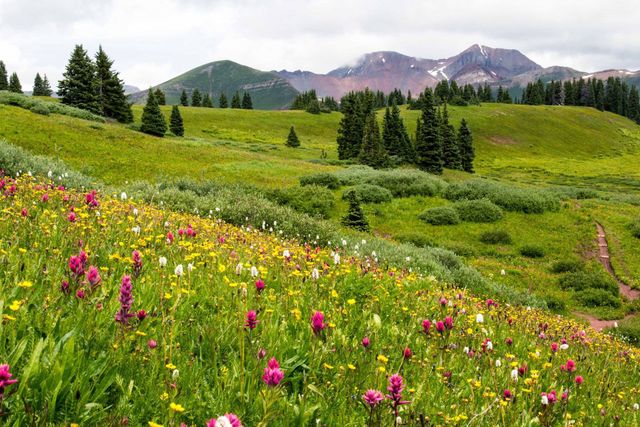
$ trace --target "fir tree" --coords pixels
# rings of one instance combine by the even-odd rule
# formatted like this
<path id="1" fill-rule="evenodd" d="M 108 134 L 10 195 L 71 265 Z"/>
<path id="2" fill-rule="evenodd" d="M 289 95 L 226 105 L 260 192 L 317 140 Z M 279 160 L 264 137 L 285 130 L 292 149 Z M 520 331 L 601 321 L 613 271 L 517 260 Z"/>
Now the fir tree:
<path id="1" fill-rule="evenodd" d="M 380 134 L 380 130 L 377 122 L 375 113 L 373 112 L 366 117 L 362 144 L 358 159 L 359 162 L 377 169 L 387 167 L 389 162 L 388 155 L 381 141 Z"/>
<path id="2" fill-rule="evenodd" d="M 158 105 L 152 89 L 149 89 L 146 105 L 143 110 L 142 118 L 142 122 L 140 130 L 145 133 L 161 137 L 166 133 L 167 125 L 164 117 Z"/>
<path id="3" fill-rule="evenodd" d="M 180 100 L 180 104 L 183 106 L 189 106 L 189 103 L 188 96 L 185 89 L 183 89 L 181 93 Z"/>
<path id="4" fill-rule="evenodd" d="M 474 173 L 473 162 L 475 157 L 475 153 L 473 145 L 473 137 L 465 119 L 462 119 L 457 137 L 460 151 L 462 170 L 469 173 Z"/>
<path id="5" fill-rule="evenodd" d="M 155 95 L 158 105 L 166 105 L 166 98 L 165 94 L 160 88 L 156 88 L 155 93 Z"/>
<path id="6" fill-rule="evenodd" d="M 253 109 L 252 100 L 250 95 L 248 92 L 244 92 L 242 100 L 242 108 L 245 109 Z"/>
<path id="7" fill-rule="evenodd" d="M 355 191 L 350 191 L 347 200 L 349 204 L 348 212 L 342 219 L 342 224 L 345 226 L 356 229 L 362 231 L 369 231 L 369 224 L 359 203 L 358 197 Z"/>
<path id="8" fill-rule="evenodd" d="M 439 130 L 438 116 L 435 109 L 432 91 L 428 88 L 424 91 L 420 130 L 420 138 L 416 142 L 416 162 L 418 167 L 423 170 L 436 174 L 441 174 L 443 169 L 443 157 L 442 142 Z"/>
<path id="9" fill-rule="evenodd" d="M 199 89 L 195 88 L 192 93 L 191 98 L 191 106 L 196 107 L 201 107 L 202 103 L 202 97 L 200 92 Z"/>
<path id="10" fill-rule="evenodd" d="M 298 147 L 300 146 L 300 142 L 298 137 L 293 126 L 291 126 L 290 131 L 287 138 L 286 145 L 293 148 Z"/>
<path id="11" fill-rule="evenodd" d="M 630 119 L 635 121 L 640 124 L 640 98 L 637 86 L 632 86 L 630 90 L 629 96 L 627 116 Z"/>
<path id="12" fill-rule="evenodd" d="M 234 109 L 238 109 L 242 108 L 241 101 L 241 99 L 238 91 L 236 91 L 236 92 L 233 96 L 231 102 L 231 108 Z"/>
<path id="13" fill-rule="evenodd" d="M 459 148 L 454 127 L 449 122 L 447 104 L 445 103 L 443 107 L 440 123 L 440 133 L 442 141 L 443 165 L 445 168 L 457 170 L 462 168 L 461 154 Z"/>
<path id="14" fill-rule="evenodd" d="M 41 96 L 52 96 L 53 92 L 51 88 L 50 83 L 45 73 L 42 85 L 42 91 L 43 95 Z"/>
<path id="15" fill-rule="evenodd" d="M 113 61 L 111 60 L 100 46 L 95 59 L 100 109 L 103 115 L 110 118 L 113 118 L 122 123 L 129 123 L 133 121 L 133 116 L 130 105 L 124 92 L 124 82 L 119 78 L 118 73 L 112 70 Z"/>
<path id="16" fill-rule="evenodd" d="M 210 96 L 208 92 L 204 94 L 202 101 L 202 107 L 211 108 L 213 108 L 213 104 Z"/>
<path id="17" fill-rule="evenodd" d="M 18 93 L 22 94 L 23 93 L 21 84 L 18 77 L 17 73 L 13 72 L 10 77 L 9 80 L 8 90 L 11 92 Z"/>
<path id="18" fill-rule="evenodd" d="M 401 157 L 404 161 L 413 162 L 414 156 L 413 147 L 406 128 L 400 114 L 398 106 L 394 103 L 391 109 L 387 108 L 384 116 L 382 140 L 385 147 L 389 155 Z"/>
<path id="19" fill-rule="evenodd" d="M 32 96 L 45 96 L 41 93 L 43 93 L 43 80 L 39 73 L 37 73 L 34 80 L 33 88 L 32 92 Z"/>
<path id="20" fill-rule="evenodd" d="M 65 104 L 90 111 L 97 114 L 102 114 L 99 93 L 99 84 L 96 75 L 96 69 L 95 65 L 90 58 L 82 45 L 76 45 L 68 62 L 63 78 L 58 85 L 58 93 L 61 97 L 61 102 Z"/>
<path id="21" fill-rule="evenodd" d="M 339 159 L 343 160 L 358 157 L 363 138 L 364 120 L 363 108 L 360 100 L 356 94 L 352 92 L 343 97 L 341 101 L 341 109 L 343 116 L 339 125 L 337 138 Z"/>
<path id="22" fill-rule="evenodd" d="M 221 93 L 219 99 L 219 107 L 222 108 L 228 108 L 228 101 L 226 95 L 223 93 Z"/>
<path id="23" fill-rule="evenodd" d="M 8 90 L 8 76 L 7 71 L 5 65 L 3 61 L 0 61 L 0 90 Z"/>
<path id="24" fill-rule="evenodd" d="M 306 108 L 306 112 L 313 114 L 320 114 L 321 110 L 320 105 L 317 99 L 312 99 L 308 104 Z"/>
<path id="25" fill-rule="evenodd" d="M 184 129 L 183 120 L 180 113 L 179 108 L 176 104 L 172 108 L 170 119 L 170 130 L 174 135 L 182 137 L 184 134 Z"/>

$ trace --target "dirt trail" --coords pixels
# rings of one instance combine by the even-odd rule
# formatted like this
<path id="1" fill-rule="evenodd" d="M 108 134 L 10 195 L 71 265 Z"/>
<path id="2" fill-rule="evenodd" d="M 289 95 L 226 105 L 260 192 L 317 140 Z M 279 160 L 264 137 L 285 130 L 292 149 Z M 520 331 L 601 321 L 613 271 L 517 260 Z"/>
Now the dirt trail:
<path id="1" fill-rule="evenodd" d="M 616 275 L 611 263 L 609 249 L 604 228 L 600 223 L 596 223 L 599 251 L 598 257 L 600 262 L 611 276 L 617 283 L 619 287 L 620 293 L 630 300 L 635 300 L 640 298 L 640 290 L 633 289 L 625 283 Z M 575 315 L 588 321 L 591 327 L 597 330 L 601 330 L 607 328 L 615 326 L 617 322 L 624 319 L 604 320 L 600 320 L 593 316 L 585 313 L 575 312 Z M 636 315 L 631 314 L 624 317 L 625 320 L 633 317 Z"/>

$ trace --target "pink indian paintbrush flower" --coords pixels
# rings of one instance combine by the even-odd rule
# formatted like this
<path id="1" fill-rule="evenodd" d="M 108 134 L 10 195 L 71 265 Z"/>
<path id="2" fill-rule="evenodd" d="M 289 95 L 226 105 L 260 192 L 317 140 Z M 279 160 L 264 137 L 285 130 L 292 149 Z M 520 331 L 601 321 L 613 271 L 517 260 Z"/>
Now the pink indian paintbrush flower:
<path id="1" fill-rule="evenodd" d="M 256 290 L 258 293 L 259 294 L 263 291 L 265 287 L 265 283 L 263 280 L 259 279 L 257 281 L 256 279 L 255 286 Z"/>
<path id="2" fill-rule="evenodd" d="M 147 344 L 149 349 L 155 349 L 157 346 L 157 342 L 155 340 L 151 339 L 150 339 Z"/>
<path id="3" fill-rule="evenodd" d="M 115 316 L 115 321 L 123 325 L 127 325 L 130 318 L 136 314 L 130 312 L 133 301 L 131 279 L 129 275 L 124 275 L 121 282 L 119 302 L 120 302 L 120 308 Z"/>
<path id="4" fill-rule="evenodd" d="M 140 273 L 142 269 L 142 257 L 139 251 L 135 250 L 132 253 L 132 261 L 134 277 L 137 277 Z"/>
<path id="5" fill-rule="evenodd" d="M 378 404 L 384 400 L 384 396 L 382 392 L 378 390 L 368 389 L 362 396 L 363 401 L 369 406 L 372 411 Z"/>
<path id="6" fill-rule="evenodd" d="M 320 311 L 315 311 L 313 315 L 312 316 L 311 323 L 312 329 L 315 335 L 319 335 L 326 326 L 324 323 L 324 314 Z"/>
<path id="7" fill-rule="evenodd" d="M 7 364 L 2 364 L 0 367 L 0 401 L 4 396 L 4 392 L 7 387 L 18 382 L 16 379 L 12 379 L 13 375 L 10 371 L 10 366 Z"/>
<path id="8" fill-rule="evenodd" d="M 426 319 L 422 321 L 422 326 L 423 332 L 428 335 L 431 327 L 431 321 L 427 319 Z"/>
<path id="9" fill-rule="evenodd" d="M 577 377 L 576 375 L 575 382 L 578 386 L 579 385 L 583 384 L 584 380 L 584 378 L 582 376 L 578 375 Z"/>
<path id="10" fill-rule="evenodd" d="M 444 322 L 446 329 L 450 330 L 453 329 L 453 319 L 449 316 L 447 316 Z"/>
<path id="11" fill-rule="evenodd" d="M 402 399 L 402 392 L 404 388 L 403 382 L 403 378 L 398 374 L 393 374 L 389 379 L 389 385 L 386 389 L 390 392 L 386 397 L 391 400 L 395 416 L 397 417 L 399 412 L 399 406 L 404 405 L 411 403 Z"/>
<path id="12" fill-rule="evenodd" d="M 411 349 L 409 347 L 405 347 L 405 348 L 403 351 L 403 358 L 406 360 L 411 359 L 412 355 Z"/>
<path id="13" fill-rule="evenodd" d="M 443 334 L 445 330 L 445 326 L 444 322 L 440 321 L 437 321 L 436 324 L 436 329 L 439 333 Z"/>
<path id="14" fill-rule="evenodd" d="M 250 330 L 251 330 L 255 329 L 258 323 L 257 316 L 257 314 L 255 310 L 251 310 L 246 313 L 245 323 L 244 326 Z"/>
<path id="15" fill-rule="evenodd" d="M 370 341 L 369 337 L 365 336 L 364 338 L 363 336 L 361 343 L 362 345 L 365 349 L 369 347 L 370 345 Z"/>
<path id="16" fill-rule="evenodd" d="M 276 358 L 271 358 L 268 362 L 267 366 L 264 370 L 264 373 L 262 377 L 263 382 L 268 386 L 272 386 L 273 387 L 278 386 L 284 377 L 284 372 L 280 368 L 279 364 Z"/>
<path id="17" fill-rule="evenodd" d="M 87 273 L 87 280 L 91 288 L 93 288 L 97 286 L 101 281 L 101 276 L 100 278 L 99 270 L 94 266 L 90 266 Z"/>

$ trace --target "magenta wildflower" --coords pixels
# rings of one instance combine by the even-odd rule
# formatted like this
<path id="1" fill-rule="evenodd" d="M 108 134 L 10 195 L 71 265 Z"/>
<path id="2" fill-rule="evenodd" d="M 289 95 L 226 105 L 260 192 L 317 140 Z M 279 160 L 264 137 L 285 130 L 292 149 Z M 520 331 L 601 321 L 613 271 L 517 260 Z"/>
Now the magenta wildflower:
<path id="1" fill-rule="evenodd" d="M 370 345 L 370 341 L 369 337 L 365 336 L 362 340 L 361 343 L 362 345 L 365 349 L 369 347 Z"/>
<path id="2" fill-rule="evenodd" d="M 266 355 L 266 350 L 264 348 L 260 348 L 257 354 L 257 358 L 260 360 L 262 360 Z"/>
<path id="3" fill-rule="evenodd" d="M 85 295 L 85 293 L 83 289 L 81 288 L 79 289 L 78 289 L 76 293 L 76 297 L 80 299 L 84 299 Z"/>
<path id="4" fill-rule="evenodd" d="M 171 244 L 174 240 L 174 235 L 170 230 L 167 234 L 166 239 L 167 239 L 167 243 Z"/>
<path id="5" fill-rule="evenodd" d="M 265 283 L 263 280 L 259 279 L 255 282 L 256 291 L 260 294 L 263 291 L 265 287 Z"/>
<path id="6" fill-rule="evenodd" d="M 583 384 L 584 380 L 582 376 L 578 375 L 577 377 L 576 375 L 575 382 L 578 386 L 579 385 Z"/>
<path id="7" fill-rule="evenodd" d="M 274 387 L 280 384 L 280 383 L 284 377 L 284 372 L 280 368 L 279 364 L 276 358 L 271 358 L 268 362 L 267 367 L 264 369 L 264 373 L 262 377 L 263 382 L 268 386 L 272 386 Z"/>
<path id="8" fill-rule="evenodd" d="M 404 388 L 403 382 L 403 378 L 398 374 L 393 374 L 389 379 L 389 385 L 387 389 L 390 394 L 386 395 L 388 399 L 392 400 L 392 404 L 395 416 L 397 417 L 398 415 L 399 406 L 411 403 L 402 399 L 402 392 Z"/>
<path id="9" fill-rule="evenodd" d="M 140 273 L 142 268 L 142 264 L 141 255 L 139 251 L 135 250 L 132 253 L 132 260 L 134 277 L 137 277 Z"/>
<path id="10" fill-rule="evenodd" d="M 407 359 L 411 359 L 412 355 L 411 349 L 409 347 L 405 347 L 405 348 L 403 351 L 403 358 L 409 360 Z"/>
<path id="11" fill-rule="evenodd" d="M 151 339 L 150 339 L 147 344 L 149 349 L 155 349 L 157 346 L 157 342 L 155 340 Z"/>
<path id="12" fill-rule="evenodd" d="M 90 266 L 88 270 L 87 276 L 87 280 L 92 288 L 93 288 L 98 285 L 101 281 L 101 276 L 100 278 L 99 270 L 94 266 Z"/>
<path id="13" fill-rule="evenodd" d="M 65 280 L 61 282 L 61 290 L 65 295 L 69 295 L 70 291 L 70 286 L 68 281 Z"/>
<path id="14" fill-rule="evenodd" d="M 447 316 L 444 321 L 446 329 L 450 330 L 453 329 L 453 319 L 449 316 Z"/>
<path id="15" fill-rule="evenodd" d="M 133 301 L 131 279 L 129 275 L 124 275 L 121 282 L 119 302 L 120 302 L 120 308 L 115 317 L 116 322 L 118 322 L 124 325 L 128 324 L 129 319 L 135 315 L 130 312 Z"/>
<path id="16" fill-rule="evenodd" d="M 69 259 L 68 263 L 69 269 L 70 269 L 72 274 L 76 279 L 84 275 L 84 264 L 80 256 L 71 256 Z"/>
<path id="17" fill-rule="evenodd" d="M 229 427 L 227 426 L 236 427 L 243 427 L 240 420 L 238 416 L 232 413 L 228 413 L 222 416 L 217 419 L 210 419 L 207 423 L 206 427 Z"/>
<path id="18" fill-rule="evenodd" d="M 49 198 L 49 195 L 46 193 L 42 195 L 41 200 L 44 203 L 48 202 Z"/>
<path id="19" fill-rule="evenodd" d="M 504 400 L 510 400 L 513 396 L 512 392 L 508 389 L 505 389 L 503 392 L 503 396 Z"/>
<path id="20" fill-rule="evenodd" d="M 436 324 L 436 329 L 440 334 L 444 333 L 445 327 L 445 326 L 444 322 L 440 321 L 439 320 Z"/>
<path id="21" fill-rule="evenodd" d="M 143 321 L 147 316 L 147 314 L 145 310 L 143 308 L 136 313 L 136 317 L 137 317 L 139 321 Z"/>
<path id="22" fill-rule="evenodd" d="M 367 405 L 373 410 L 378 404 L 384 400 L 384 396 L 382 392 L 377 390 L 369 389 L 362 396 L 362 398 Z"/>
<path id="23" fill-rule="evenodd" d="M 97 194 L 96 190 L 92 190 L 92 191 L 86 194 L 85 197 L 85 201 L 88 206 L 93 209 L 98 207 L 99 203 L 97 199 Z"/>
<path id="24" fill-rule="evenodd" d="M 2 399 L 4 394 L 5 388 L 13 384 L 17 383 L 17 379 L 11 379 L 13 375 L 10 371 L 10 366 L 7 364 L 2 364 L 0 367 L 0 399 Z"/>
<path id="25" fill-rule="evenodd" d="M 426 319 L 422 321 L 422 324 L 423 332 L 428 335 L 431 327 L 431 321 L 427 319 Z"/>
<path id="26" fill-rule="evenodd" d="M 252 330 L 256 328 L 258 322 L 257 318 L 257 314 L 255 310 L 251 310 L 246 313 L 246 320 L 244 326 L 250 330 Z"/>
<path id="27" fill-rule="evenodd" d="M 551 345 L 551 351 L 555 353 L 556 351 L 557 353 L 558 348 L 558 344 L 557 342 L 553 342 Z"/>
<path id="28" fill-rule="evenodd" d="M 76 216 L 75 211 L 74 213 L 73 211 L 69 213 L 67 217 L 68 221 L 73 223 L 74 222 L 75 222 L 77 217 Z"/>
<path id="29" fill-rule="evenodd" d="M 21 216 L 26 218 L 28 215 L 28 210 L 26 208 L 22 208 L 21 212 Z"/>
<path id="30" fill-rule="evenodd" d="M 318 335 L 326 326 L 324 323 L 324 314 L 320 311 L 315 311 L 313 315 L 312 316 L 311 323 L 312 329 L 315 335 Z"/>

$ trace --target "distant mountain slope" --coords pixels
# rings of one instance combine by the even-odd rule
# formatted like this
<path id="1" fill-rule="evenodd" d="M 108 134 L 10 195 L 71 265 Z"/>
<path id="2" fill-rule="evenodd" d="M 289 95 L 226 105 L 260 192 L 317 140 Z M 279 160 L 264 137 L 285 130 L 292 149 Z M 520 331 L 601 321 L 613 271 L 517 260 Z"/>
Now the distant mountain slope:
<path id="1" fill-rule="evenodd" d="M 183 89 L 190 95 L 193 90 L 197 88 L 202 93 L 209 93 L 214 99 L 216 104 L 221 93 L 225 93 L 229 99 L 237 90 L 241 93 L 247 92 L 251 95 L 254 108 L 259 109 L 283 109 L 289 106 L 297 94 L 297 90 L 287 81 L 274 73 L 261 71 L 231 61 L 226 60 L 208 63 L 193 69 L 153 88 L 159 88 L 165 92 L 168 104 L 177 104 Z M 146 99 L 146 91 L 141 91 L 131 95 L 131 99 L 138 104 Z"/>

